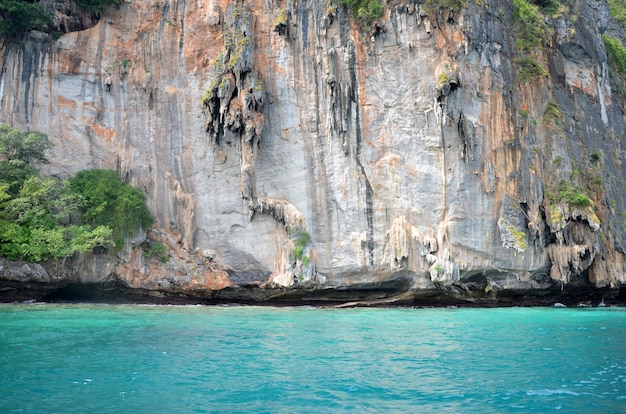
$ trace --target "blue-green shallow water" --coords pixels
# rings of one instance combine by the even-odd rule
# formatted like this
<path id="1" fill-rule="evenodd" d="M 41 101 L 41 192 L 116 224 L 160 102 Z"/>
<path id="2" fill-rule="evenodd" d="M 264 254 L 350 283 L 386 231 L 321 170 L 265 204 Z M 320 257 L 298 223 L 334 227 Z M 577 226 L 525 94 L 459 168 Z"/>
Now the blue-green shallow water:
<path id="1" fill-rule="evenodd" d="M 0 413 L 170 413 L 249 412 L 296 413 L 429 412 L 487 413 L 528 412 L 609 413 L 626 412 L 626 308 L 583 309 L 521 308 L 495 309 L 325 309 L 242 307 L 162 307 L 83 305 L 0 305 Z"/>

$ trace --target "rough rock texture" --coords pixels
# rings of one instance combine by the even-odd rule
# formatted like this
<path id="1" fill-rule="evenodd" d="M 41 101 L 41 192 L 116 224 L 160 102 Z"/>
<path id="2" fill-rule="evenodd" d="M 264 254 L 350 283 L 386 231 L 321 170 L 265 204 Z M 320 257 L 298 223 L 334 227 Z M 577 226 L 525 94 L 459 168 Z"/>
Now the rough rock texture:
<path id="1" fill-rule="evenodd" d="M 76 258 L 69 283 L 114 283 L 148 291 L 225 299 L 362 300 L 464 300 L 491 302 L 533 297 L 548 301 L 562 294 L 608 296 L 626 282 L 623 259 L 626 230 L 625 167 L 623 163 L 624 97 L 612 91 L 602 33 L 624 38 L 604 1 L 575 0 L 547 23 L 554 29 L 540 57 L 550 75 L 522 83 L 519 78 L 510 0 L 471 1 L 461 12 L 426 13 L 418 1 L 386 1 L 384 14 L 371 28 L 357 25 L 348 9 L 337 2 L 230 0 L 128 1 L 99 15 L 64 19 L 59 2 L 55 21 L 69 32 L 56 40 L 34 35 L 18 44 L 3 43 L 0 55 L 0 120 L 16 127 L 46 132 L 56 145 L 46 174 L 68 177 L 85 168 L 111 168 L 144 191 L 158 223 L 148 236 L 168 246 L 166 264 L 130 245 L 121 256 Z M 593 205 L 580 208 L 561 199 L 557 185 L 561 180 L 586 190 Z M 17 278 L 2 270 L 5 281 Z"/>

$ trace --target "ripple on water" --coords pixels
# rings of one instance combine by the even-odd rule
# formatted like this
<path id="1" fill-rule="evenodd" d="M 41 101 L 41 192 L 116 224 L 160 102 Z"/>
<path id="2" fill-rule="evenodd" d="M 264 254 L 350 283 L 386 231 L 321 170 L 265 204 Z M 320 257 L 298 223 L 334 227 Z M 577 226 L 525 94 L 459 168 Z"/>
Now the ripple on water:
<path id="1" fill-rule="evenodd" d="M 35 310 L 27 306 L 0 306 L 0 386 L 10 398 L 0 399 L 0 412 L 110 412 L 112 405 L 120 412 L 414 412 L 416 406 L 423 412 L 543 412 L 559 410 L 563 412 L 622 412 L 626 393 L 626 356 L 621 345 L 626 341 L 625 311 L 621 310 L 571 309 L 350 309 L 336 310 L 301 308 L 62 306 L 38 305 Z"/>

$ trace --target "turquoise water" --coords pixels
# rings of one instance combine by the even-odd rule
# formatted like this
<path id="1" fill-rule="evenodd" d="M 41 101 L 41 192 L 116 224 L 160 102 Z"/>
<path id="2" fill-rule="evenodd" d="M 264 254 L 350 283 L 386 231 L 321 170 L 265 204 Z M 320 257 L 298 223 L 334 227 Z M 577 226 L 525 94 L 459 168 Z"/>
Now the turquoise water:
<path id="1" fill-rule="evenodd" d="M 626 308 L 569 309 L 536 308 L 481 309 L 330 309 L 243 307 L 166 307 L 86 305 L 35 305 L 0 305 L 0 413 L 179 413 L 242 412 L 303 413 L 423 412 L 486 413 L 530 412 L 605 413 L 626 412 Z"/>

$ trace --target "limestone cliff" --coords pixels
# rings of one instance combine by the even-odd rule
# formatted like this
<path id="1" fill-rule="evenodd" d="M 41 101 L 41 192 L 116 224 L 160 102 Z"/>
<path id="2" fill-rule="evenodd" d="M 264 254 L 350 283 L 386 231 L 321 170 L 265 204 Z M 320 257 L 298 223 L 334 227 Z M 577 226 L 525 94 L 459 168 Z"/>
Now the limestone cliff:
<path id="1" fill-rule="evenodd" d="M 145 192 L 158 224 L 117 258 L 97 255 L 76 259 L 61 280 L 70 283 L 112 282 L 147 291 L 217 298 L 378 299 L 401 294 L 404 301 L 427 296 L 493 301 L 516 295 L 546 296 L 575 291 L 614 293 L 626 282 L 623 259 L 626 230 L 626 200 L 623 138 L 625 101 L 611 78 L 602 34 L 624 39 L 625 31 L 611 16 L 605 1 L 571 0 L 546 18 L 546 44 L 520 55 L 512 0 L 469 1 L 461 10 L 429 8 L 417 1 L 385 0 L 383 16 L 370 23 L 355 21 L 352 11 L 338 1 L 178 0 L 125 1 L 119 8 L 111 7 L 98 15 L 80 16 L 69 1 L 47 2 L 55 12 L 55 23 L 64 34 L 58 38 L 32 32 L 21 42 L 4 42 L 0 54 L 0 121 L 20 128 L 46 132 L 56 145 L 45 174 L 69 177 L 86 168 L 111 168 Z M 165 242 L 169 259 L 161 261 L 144 253 L 151 240 Z M 37 281 L 33 275 L 4 271 L 5 280 Z M 545 71 L 529 77 L 529 69 Z M 55 273 L 51 264 L 42 273 Z"/>

